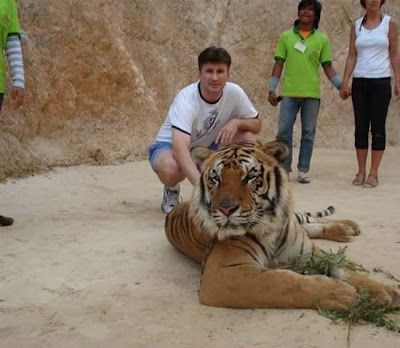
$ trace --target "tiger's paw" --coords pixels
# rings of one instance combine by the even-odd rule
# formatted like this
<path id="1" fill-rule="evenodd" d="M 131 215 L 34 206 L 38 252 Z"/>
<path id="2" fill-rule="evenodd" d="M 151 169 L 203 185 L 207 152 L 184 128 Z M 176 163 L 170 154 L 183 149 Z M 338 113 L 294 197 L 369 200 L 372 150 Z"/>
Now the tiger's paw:
<path id="1" fill-rule="evenodd" d="M 356 301 L 357 297 L 357 292 L 355 288 L 349 284 L 339 280 L 330 279 L 331 283 L 328 289 L 322 293 L 321 292 L 318 301 L 318 306 L 322 309 L 324 309 L 342 312 L 345 311 L 349 311 L 354 305 Z"/>
<path id="2" fill-rule="evenodd" d="M 351 240 L 354 235 L 355 237 L 355 230 L 349 224 L 343 223 L 336 223 L 338 224 L 333 224 L 326 228 L 326 233 L 325 237 L 328 239 L 339 242 L 347 242 Z M 358 233 L 359 235 L 359 231 L 358 229 Z"/>
<path id="3" fill-rule="evenodd" d="M 351 220 L 343 220 L 342 223 L 348 226 L 352 229 L 352 236 L 356 236 L 360 235 L 361 231 L 359 225 L 355 221 Z"/>
<path id="4" fill-rule="evenodd" d="M 375 300 L 375 304 L 379 306 L 392 307 L 399 306 L 400 304 L 400 293 L 398 290 L 391 286 L 381 284 L 377 283 L 379 284 L 372 286 L 370 286 L 367 290 Z"/>

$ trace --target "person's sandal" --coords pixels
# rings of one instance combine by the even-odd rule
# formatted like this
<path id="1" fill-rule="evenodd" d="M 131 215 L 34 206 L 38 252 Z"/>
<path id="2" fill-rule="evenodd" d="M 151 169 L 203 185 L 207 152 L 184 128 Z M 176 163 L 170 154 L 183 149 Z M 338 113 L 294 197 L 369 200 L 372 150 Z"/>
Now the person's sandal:
<path id="1" fill-rule="evenodd" d="M 365 173 L 359 172 L 358 172 L 355 177 L 353 181 L 352 180 L 352 184 L 356 186 L 360 186 L 364 184 L 365 180 Z"/>
<path id="2" fill-rule="evenodd" d="M 377 186 L 378 184 L 378 177 L 376 177 L 370 174 L 364 184 L 364 187 L 367 188 L 373 188 Z"/>

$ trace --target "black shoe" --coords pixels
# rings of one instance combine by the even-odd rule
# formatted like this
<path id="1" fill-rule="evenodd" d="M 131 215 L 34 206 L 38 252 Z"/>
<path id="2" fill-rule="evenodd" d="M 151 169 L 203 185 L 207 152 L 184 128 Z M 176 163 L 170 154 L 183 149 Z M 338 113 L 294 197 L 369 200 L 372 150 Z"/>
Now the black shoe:
<path id="1" fill-rule="evenodd" d="M 0 226 L 9 226 L 13 224 L 14 220 L 12 218 L 3 216 L 0 215 Z"/>

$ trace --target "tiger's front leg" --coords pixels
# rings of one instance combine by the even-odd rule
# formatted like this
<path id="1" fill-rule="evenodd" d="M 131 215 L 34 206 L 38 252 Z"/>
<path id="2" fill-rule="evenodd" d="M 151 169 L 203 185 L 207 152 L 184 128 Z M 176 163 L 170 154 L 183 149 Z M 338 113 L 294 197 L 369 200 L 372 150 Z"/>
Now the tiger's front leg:
<path id="1" fill-rule="evenodd" d="M 356 291 L 354 287 L 344 282 L 321 275 L 311 276 L 304 276 L 288 270 L 264 268 L 245 248 L 236 247 L 230 240 L 216 242 L 204 263 L 199 295 L 200 302 L 206 305 L 219 307 L 248 308 L 316 308 L 317 304 L 321 308 L 340 311 L 347 311 L 356 300 Z"/>

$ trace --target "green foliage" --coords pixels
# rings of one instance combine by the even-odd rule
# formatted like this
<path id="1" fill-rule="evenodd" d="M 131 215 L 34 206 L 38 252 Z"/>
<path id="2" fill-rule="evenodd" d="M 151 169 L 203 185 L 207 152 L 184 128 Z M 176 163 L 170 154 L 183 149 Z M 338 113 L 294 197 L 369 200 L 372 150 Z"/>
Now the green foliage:
<path id="1" fill-rule="evenodd" d="M 335 322 L 339 321 L 346 322 L 351 326 L 356 323 L 372 323 L 379 327 L 384 327 L 392 331 L 400 332 L 397 324 L 392 320 L 387 318 L 386 314 L 396 311 L 400 311 L 400 307 L 384 307 L 376 305 L 373 297 L 369 294 L 367 290 L 363 290 L 358 295 L 358 300 L 350 312 L 338 312 L 320 309 L 317 302 L 318 313 L 319 313 Z M 335 268 L 345 268 L 357 271 L 368 272 L 363 266 L 348 260 L 345 254 L 346 248 L 339 248 L 337 254 L 331 251 L 322 251 L 320 256 L 308 254 L 292 258 L 290 267 L 292 270 L 305 275 L 323 274 L 330 276 L 331 270 Z M 382 270 L 377 268 L 373 270 L 376 272 Z"/>
<path id="2" fill-rule="evenodd" d="M 329 276 L 331 271 L 333 267 L 338 268 L 347 268 L 355 271 L 359 271 L 366 272 L 366 269 L 361 265 L 355 263 L 347 259 L 345 252 L 347 247 L 339 248 L 337 253 L 332 252 L 332 250 L 326 251 L 321 251 L 322 255 L 320 256 L 308 254 L 304 254 L 300 256 L 297 256 L 291 259 L 291 269 L 298 273 L 308 275 L 320 274 L 324 274 Z"/>
<path id="3" fill-rule="evenodd" d="M 346 322 L 352 325 L 356 323 L 372 323 L 379 327 L 384 327 L 389 330 L 399 332 L 399 327 L 393 320 L 386 317 L 386 314 L 397 311 L 400 311 L 400 307 L 384 307 L 376 305 L 373 298 L 368 291 L 364 290 L 359 293 L 357 302 L 350 312 L 339 312 L 324 310 L 318 307 L 318 312 L 322 315 L 330 319 L 335 322 L 340 321 Z"/>

